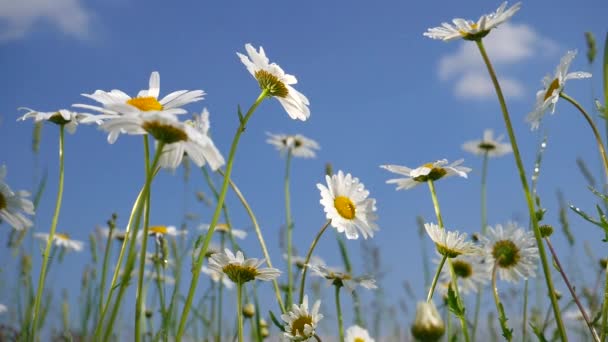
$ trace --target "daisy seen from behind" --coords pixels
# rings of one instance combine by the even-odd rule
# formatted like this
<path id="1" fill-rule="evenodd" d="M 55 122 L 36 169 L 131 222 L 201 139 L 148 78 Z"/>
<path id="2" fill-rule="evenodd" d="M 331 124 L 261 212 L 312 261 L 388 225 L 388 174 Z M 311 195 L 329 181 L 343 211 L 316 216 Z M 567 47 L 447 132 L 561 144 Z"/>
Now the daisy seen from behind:
<path id="1" fill-rule="evenodd" d="M 541 120 L 546 111 L 550 110 L 552 115 L 555 111 L 555 107 L 558 100 L 567 80 L 572 79 L 580 79 L 589 78 L 592 76 L 589 72 L 568 72 L 570 66 L 577 53 L 576 49 L 567 52 L 565 56 L 561 58 L 560 63 L 557 67 L 554 74 L 545 76 L 542 81 L 543 85 L 543 89 L 539 90 L 536 94 L 536 102 L 533 111 L 529 113 L 525 120 L 531 124 L 531 129 L 534 130 L 538 128 Z"/>
<path id="2" fill-rule="evenodd" d="M 375 279 L 369 276 L 360 276 L 356 277 L 351 274 L 344 272 L 340 270 L 323 265 L 317 264 L 309 264 L 308 266 L 315 274 L 324 278 L 332 285 L 345 288 L 352 292 L 358 286 L 368 289 L 375 289 L 377 288 Z"/>
<path id="3" fill-rule="evenodd" d="M 289 153 L 294 157 L 309 158 L 315 158 L 316 154 L 315 150 L 319 150 L 320 148 L 319 144 L 315 141 L 299 134 L 294 135 L 276 134 L 267 133 L 268 137 L 266 142 L 274 146 L 283 156 Z"/>
<path id="4" fill-rule="evenodd" d="M 519 2 L 507 9 L 507 2 L 505 1 L 500 5 L 496 11 L 489 14 L 482 15 L 476 22 L 467 19 L 457 18 L 452 20 L 453 25 L 445 22 L 439 27 L 429 28 L 423 35 L 433 39 L 437 39 L 445 41 L 449 41 L 461 38 L 465 40 L 469 40 L 474 41 L 479 40 L 484 37 L 494 28 L 511 18 L 521 7 L 521 3 Z"/>
<path id="5" fill-rule="evenodd" d="M 374 342 L 376 341 L 372 338 L 371 338 L 367 330 L 357 325 L 353 325 L 346 330 L 345 338 L 345 342 Z"/>
<path id="6" fill-rule="evenodd" d="M 245 239 L 247 235 L 246 231 L 230 227 L 225 223 L 219 223 L 217 224 L 216 224 L 214 232 L 217 232 L 223 234 L 230 234 L 234 237 L 238 239 Z M 201 224 L 199 227 L 200 230 L 208 231 L 210 225 L 208 224 Z"/>
<path id="7" fill-rule="evenodd" d="M 481 255 L 461 255 L 451 260 L 454 271 L 458 280 L 458 288 L 461 294 L 477 293 L 481 288 L 490 282 L 493 264 Z M 441 283 L 447 285 L 441 288 L 446 294 L 450 282 L 453 281 L 448 267 L 444 267 L 441 272 L 440 279 Z M 437 264 L 441 260 L 435 260 Z"/>
<path id="8" fill-rule="evenodd" d="M 537 266 L 539 258 L 539 253 L 533 233 L 526 231 L 513 222 L 508 222 L 504 228 L 501 224 L 497 224 L 494 228 L 489 226 L 485 236 L 479 236 L 482 243 L 489 262 L 496 265 L 500 278 L 509 282 L 516 283 L 521 279 L 526 279 L 531 277 L 535 277 L 535 270 Z"/>
<path id="9" fill-rule="evenodd" d="M 390 179 L 385 182 L 388 184 L 396 184 L 397 186 L 396 190 L 406 190 L 428 181 L 436 181 L 442 178 L 456 175 L 466 179 L 468 174 L 472 169 L 468 167 L 460 166 L 464 160 L 462 159 L 456 161 L 448 165 L 448 159 L 442 159 L 432 163 L 428 163 L 413 169 L 405 166 L 395 165 L 381 165 L 380 167 L 385 169 L 391 172 L 406 176 L 405 178 L 400 178 Z"/>
<path id="10" fill-rule="evenodd" d="M 483 138 L 480 140 L 474 140 L 465 142 L 462 146 L 463 150 L 479 156 L 498 157 L 505 155 L 512 152 L 512 148 L 510 144 L 502 142 L 504 136 L 502 135 L 494 138 L 493 130 L 489 129 L 485 129 L 483 134 Z"/>
<path id="11" fill-rule="evenodd" d="M 18 110 L 27 110 L 27 113 L 17 119 L 17 121 L 23 121 L 29 118 L 33 119 L 36 122 L 48 121 L 58 125 L 63 125 L 69 133 L 73 134 L 76 130 L 78 123 L 86 119 L 90 119 L 95 116 L 91 114 L 81 113 L 74 112 L 66 109 L 62 109 L 52 112 L 42 112 L 31 109 L 31 108 L 22 107 Z M 96 122 L 100 124 L 100 121 Z"/>
<path id="12" fill-rule="evenodd" d="M 53 244 L 58 247 L 63 248 L 66 250 L 79 252 L 83 250 L 84 246 L 84 242 L 76 240 L 71 239 L 68 234 L 60 233 L 55 233 L 53 237 Z M 49 238 L 49 233 L 34 233 L 34 237 L 42 241 L 47 242 Z"/>
<path id="13" fill-rule="evenodd" d="M 472 242 L 466 240 L 468 234 L 455 231 L 449 231 L 433 223 L 425 223 L 424 226 L 428 235 L 435 244 L 438 253 L 448 258 L 454 258 L 460 255 L 474 255 L 480 253 L 480 249 Z"/>
<path id="14" fill-rule="evenodd" d="M 331 220 L 331 225 L 336 228 L 338 232 L 344 232 L 348 239 L 357 239 L 360 232 L 366 240 L 368 236 L 373 237 L 374 231 L 379 229 L 374 221 L 378 218 L 375 213 L 376 209 L 376 200 L 372 198 L 368 198 L 369 192 L 365 188 L 358 178 L 354 177 L 349 173 L 345 175 L 341 170 L 332 176 L 326 175 L 327 188 L 324 184 L 317 184 L 317 188 L 320 190 L 321 198 L 320 202 L 323 206 L 327 219 Z"/>
<path id="15" fill-rule="evenodd" d="M 276 278 L 281 274 L 280 270 L 274 268 L 262 267 L 261 266 L 265 261 L 265 259 L 250 258 L 246 259 L 241 251 L 237 251 L 236 255 L 232 253 L 229 249 L 225 249 L 223 253 L 215 253 L 210 256 L 209 264 L 208 268 L 227 275 L 229 279 L 238 284 L 242 284 L 256 279 L 266 281 L 270 281 Z"/>
<path id="16" fill-rule="evenodd" d="M 5 165 L 1 165 L 0 168 L 0 220 L 5 222 L 16 230 L 23 230 L 33 226 L 32 222 L 26 215 L 32 216 L 35 214 L 33 203 L 28 198 L 31 194 L 24 190 L 13 192 L 5 180 L 7 173 L 7 169 Z"/>
<path id="17" fill-rule="evenodd" d="M 319 313 L 320 304 L 321 304 L 320 300 L 317 300 L 310 311 L 308 305 L 308 296 L 305 295 L 301 305 L 293 304 L 292 309 L 286 313 L 281 315 L 281 319 L 285 322 L 285 329 L 284 336 L 292 341 L 307 341 L 315 335 L 315 330 L 319 321 L 323 318 L 323 315 Z"/>
<path id="18" fill-rule="evenodd" d="M 278 100 L 291 118 L 305 121 L 310 117 L 309 103 L 308 99 L 302 94 L 290 85 L 297 84 L 297 80 L 295 76 L 285 73 L 281 67 L 275 63 L 270 63 L 262 46 L 258 51 L 250 44 L 245 45 L 248 56 L 242 54 L 237 52 L 238 56 L 247 69 L 258 82 L 261 89 L 267 92 L 267 96 L 274 97 Z"/>

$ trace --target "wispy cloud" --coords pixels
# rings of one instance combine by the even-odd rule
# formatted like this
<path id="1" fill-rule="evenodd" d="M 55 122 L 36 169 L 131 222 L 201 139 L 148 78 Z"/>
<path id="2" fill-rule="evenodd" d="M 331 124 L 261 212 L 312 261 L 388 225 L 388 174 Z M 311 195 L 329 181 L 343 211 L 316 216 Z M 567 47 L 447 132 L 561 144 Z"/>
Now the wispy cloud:
<path id="1" fill-rule="evenodd" d="M 54 26 L 62 32 L 75 38 L 84 39 L 88 37 L 90 32 L 91 15 L 89 11 L 84 8 L 79 0 L 0 0 L 0 42 L 22 39 L 39 22 L 47 22 Z"/>
<path id="2" fill-rule="evenodd" d="M 539 34 L 528 25 L 520 24 L 505 23 L 498 28 L 493 30 L 484 40 L 484 44 L 495 68 L 499 70 L 501 85 L 506 96 L 514 98 L 520 97 L 524 94 L 525 88 L 520 80 L 505 74 L 505 70 L 509 66 L 521 63 L 542 54 L 549 55 L 557 52 L 557 44 Z M 462 98 L 479 99 L 484 99 L 495 96 L 493 87 L 476 45 L 471 42 L 461 42 L 458 50 L 441 58 L 439 62 L 438 75 L 441 80 L 453 83 L 453 90 L 455 95 Z"/>

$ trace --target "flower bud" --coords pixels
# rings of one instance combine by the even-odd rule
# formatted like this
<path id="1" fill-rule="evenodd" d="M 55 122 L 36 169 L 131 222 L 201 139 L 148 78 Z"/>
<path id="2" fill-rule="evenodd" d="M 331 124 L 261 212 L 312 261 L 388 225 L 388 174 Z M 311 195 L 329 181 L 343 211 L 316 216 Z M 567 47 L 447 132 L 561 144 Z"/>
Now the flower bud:
<path id="1" fill-rule="evenodd" d="M 415 320 L 411 328 L 412 335 L 419 341 L 428 341 L 430 342 L 437 341 L 441 338 L 445 331 L 445 326 L 439 313 L 433 302 L 418 302 L 416 312 Z"/>
<path id="2" fill-rule="evenodd" d="M 250 318 L 254 316 L 255 314 L 255 308 L 253 304 L 252 303 L 248 303 L 244 305 L 243 310 L 243 314 L 245 318 Z"/>

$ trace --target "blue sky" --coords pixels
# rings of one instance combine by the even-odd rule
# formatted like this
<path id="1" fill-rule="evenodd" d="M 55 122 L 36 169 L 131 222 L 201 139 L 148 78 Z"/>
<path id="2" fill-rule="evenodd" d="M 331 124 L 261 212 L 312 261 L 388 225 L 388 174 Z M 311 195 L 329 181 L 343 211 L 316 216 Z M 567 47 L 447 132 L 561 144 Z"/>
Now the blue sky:
<path id="1" fill-rule="evenodd" d="M 0 135 L 1 163 L 8 165 L 8 183 L 15 189 L 33 189 L 33 179 L 47 168 L 50 180 L 37 216 L 37 231 L 48 231 L 53 209 L 57 175 L 57 128 L 45 125 L 39 161 L 35 162 L 30 149 L 32 122 L 16 122 L 20 105 L 50 111 L 89 101 L 78 94 L 117 88 L 132 94 L 146 87 L 151 71 L 161 72 L 161 95 L 180 89 L 204 89 L 206 99 L 187 108 L 198 113 L 206 106 L 211 112 L 211 135 L 225 157 L 237 123 L 236 105 L 247 108 L 258 95 L 258 85 L 235 55 L 248 43 L 264 47 L 270 59 L 298 78 L 297 89 L 310 99 L 311 116 L 308 122 L 292 121 L 274 99 L 263 102 L 251 121 L 240 143 L 233 178 L 251 203 L 262 226 L 275 264 L 281 265 L 277 231 L 284 220 L 282 180 L 285 162 L 266 141 L 265 132 L 305 135 L 318 141 L 322 148 L 315 160 L 295 160 L 292 166 L 292 198 L 296 247 L 302 254 L 325 219 L 315 184 L 323 181 L 324 163 L 359 177 L 377 201 L 380 230 L 371 242 L 381 248 L 386 275 L 382 285 L 387 293 L 402 296 L 402 281 L 409 281 L 421 299 L 424 295 L 416 221 L 417 214 L 434 221 L 432 204 L 426 186 L 398 192 L 384 182 L 392 175 L 378 167 L 384 163 L 414 166 L 442 158 L 463 159 L 473 170 L 468 180 L 451 178 L 438 182 L 437 189 L 447 227 L 472 233 L 479 229 L 480 159 L 461 150 L 462 142 L 479 138 L 486 127 L 505 134 L 497 100 L 484 78 L 486 74 L 473 44 L 460 41 L 445 43 L 422 37 L 423 31 L 455 17 L 474 18 L 494 10 L 500 2 L 475 1 L 461 2 L 344 1 L 219 3 L 195 1 L 171 3 L 156 1 L 24 1 L 16 3 L 0 2 Z M 539 132 L 531 132 L 523 118 L 532 108 L 541 77 L 553 70 L 567 49 L 580 50 L 571 70 L 588 70 L 583 31 L 594 32 L 601 48 L 606 33 L 605 16 L 608 5 L 603 0 L 573 2 L 527 1 L 511 21 L 489 34 L 486 45 L 507 93 L 509 107 L 528 173 L 532 169 L 536 148 L 542 133 L 550 136 L 539 187 L 544 207 L 548 208 L 547 223 L 558 225 L 556 190 L 561 188 L 567 201 L 591 210 L 595 202 L 575 164 L 576 158 L 582 157 L 598 176 L 601 168 L 592 136 L 579 114 L 569 105 L 560 101 L 555 115 L 548 118 Z M 104 223 L 112 212 L 119 212 L 119 224 L 124 225 L 136 194 L 143 181 L 141 139 L 124 135 L 113 145 L 107 144 L 104 132 L 83 126 L 66 138 L 66 184 L 59 228 L 84 241 L 95 226 Z M 197 204 L 193 192 L 206 189 L 200 172 L 193 171 L 186 195 L 179 169 L 174 175 L 164 171 L 154 183 L 152 222 L 156 224 L 179 224 L 185 211 L 199 213 L 202 222 L 208 222 L 212 211 Z M 503 223 L 515 217 L 525 224 L 527 211 L 512 155 L 490 161 L 488 197 L 489 224 Z M 82 260 L 72 259 L 53 269 L 51 284 L 58 290 L 62 287 L 77 289 Z M 580 256 L 582 242 L 587 240 L 598 255 L 603 247 L 598 230 L 570 214 Z M 566 90 L 591 110 L 592 93 L 601 94 L 600 77 L 569 83 Z M 320 243 L 318 253 L 331 265 L 341 264 L 334 237 L 329 233 Z M 233 195 L 228 197 L 235 227 L 250 228 L 250 223 Z M 363 270 L 359 241 L 348 241 L 358 270 Z M 258 243 L 252 234 L 243 245 L 250 255 L 261 256 Z M 563 235 L 558 234 L 552 239 L 565 257 L 569 255 Z M 11 280 L 3 286 L 0 302 L 9 301 Z M 599 63 L 592 72 L 600 76 Z M 11 258 L 4 250 L 1 258 Z"/>

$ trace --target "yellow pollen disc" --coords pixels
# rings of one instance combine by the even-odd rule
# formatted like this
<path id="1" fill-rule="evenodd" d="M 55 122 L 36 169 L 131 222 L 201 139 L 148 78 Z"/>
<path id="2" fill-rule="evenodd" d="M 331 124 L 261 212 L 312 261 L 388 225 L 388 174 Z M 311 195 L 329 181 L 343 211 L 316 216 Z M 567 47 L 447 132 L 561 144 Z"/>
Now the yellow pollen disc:
<path id="1" fill-rule="evenodd" d="M 473 23 L 470 25 L 472 27 L 470 28 L 474 30 L 478 29 L 478 25 L 477 23 Z"/>
<path id="2" fill-rule="evenodd" d="M 432 163 L 427 163 L 422 166 L 428 168 L 432 169 L 434 168 L 434 164 Z"/>
<path id="3" fill-rule="evenodd" d="M 543 100 L 545 101 L 550 97 L 552 96 L 553 92 L 559 88 L 559 81 L 556 77 L 550 84 L 545 95 Z"/>
<path id="4" fill-rule="evenodd" d="M 7 201 L 3 194 L 0 191 L 0 210 L 5 209 L 7 206 Z"/>
<path id="5" fill-rule="evenodd" d="M 161 234 L 163 235 L 167 233 L 168 232 L 168 228 L 165 226 L 152 226 L 150 227 L 149 228 L 149 234 Z"/>
<path id="6" fill-rule="evenodd" d="M 178 127 L 173 126 L 159 121 L 147 121 L 142 124 L 142 128 L 156 139 L 165 143 L 170 144 L 175 143 L 181 141 L 188 141 L 188 136 L 186 132 Z"/>
<path id="7" fill-rule="evenodd" d="M 354 342 L 365 342 L 365 341 L 364 339 L 360 337 L 356 337 L 354 340 Z"/>
<path id="8" fill-rule="evenodd" d="M 267 90 L 269 95 L 279 97 L 285 98 L 289 92 L 286 86 L 283 82 L 278 79 L 278 77 L 264 70 L 259 70 L 255 72 L 255 78 L 257 79 L 261 89 Z"/>
<path id="9" fill-rule="evenodd" d="M 229 279 L 238 284 L 242 284 L 254 280 L 257 275 L 259 274 L 256 268 L 242 265 L 238 264 L 228 264 L 222 268 L 223 273 L 227 275 Z"/>
<path id="10" fill-rule="evenodd" d="M 229 230 L 227 224 L 223 223 L 219 223 L 217 224 L 216 225 L 216 230 L 219 231 L 224 232 L 228 232 Z"/>
<path id="11" fill-rule="evenodd" d="M 307 324 L 312 326 L 312 318 L 309 314 L 305 316 L 300 316 L 292 322 L 291 335 L 294 336 L 304 336 L 305 334 L 304 329 Z"/>
<path id="12" fill-rule="evenodd" d="M 340 216 L 346 219 L 350 220 L 354 219 L 356 213 L 355 210 L 355 206 L 353 202 L 347 197 L 343 196 L 339 196 L 334 199 L 334 206 Z"/>
<path id="13" fill-rule="evenodd" d="M 155 97 L 136 97 L 128 100 L 126 103 L 135 107 L 142 111 L 159 111 L 163 109 L 162 103 L 161 105 Z"/>
<path id="14" fill-rule="evenodd" d="M 55 237 L 58 239 L 66 241 L 70 240 L 68 234 L 60 233 L 55 233 Z"/>

